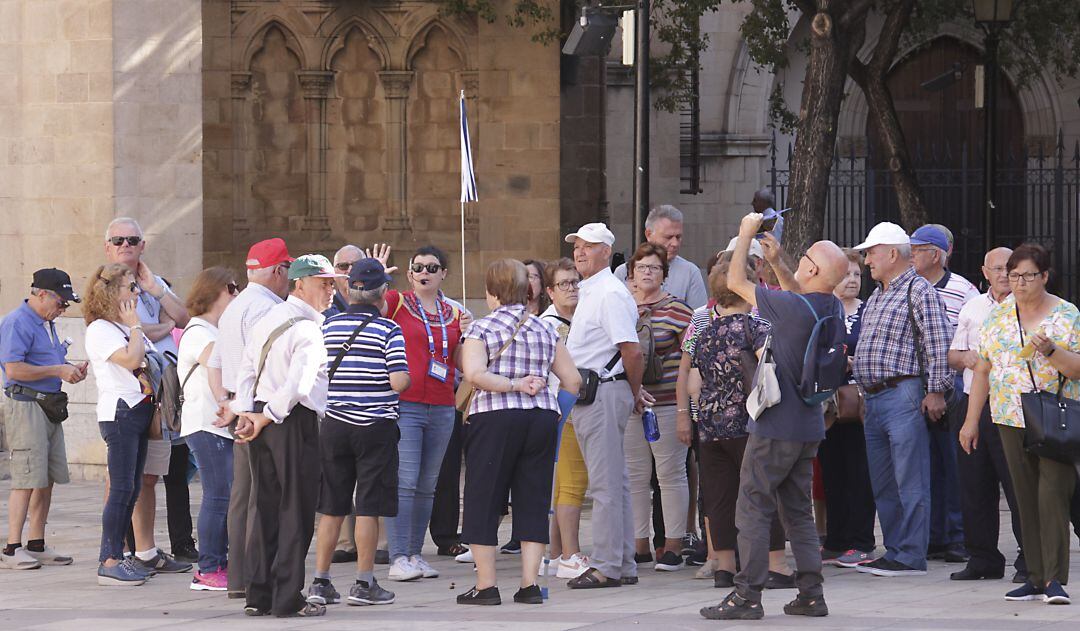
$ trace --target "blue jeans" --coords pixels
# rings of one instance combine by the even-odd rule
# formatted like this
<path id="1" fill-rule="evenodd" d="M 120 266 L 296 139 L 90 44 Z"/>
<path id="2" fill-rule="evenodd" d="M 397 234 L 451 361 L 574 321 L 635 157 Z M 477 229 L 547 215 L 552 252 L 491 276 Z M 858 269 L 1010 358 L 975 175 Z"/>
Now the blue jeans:
<path id="1" fill-rule="evenodd" d="M 957 406 L 961 404 L 962 393 L 959 397 L 955 394 L 963 390 L 954 390 L 947 398 L 947 414 L 938 422 L 945 430 L 930 431 L 931 499 L 930 544 L 950 548 L 962 547 L 964 542 L 963 519 L 961 508 L 960 487 L 957 466 L 957 451 L 959 447 L 956 435 L 948 430 L 949 415 L 954 414 Z M 966 405 L 961 411 L 966 410 Z"/>
<path id="2" fill-rule="evenodd" d="M 401 556 L 410 556 L 420 554 L 431 515 L 435 488 L 444 454 L 454 426 L 455 408 L 451 405 L 444 406 L 423 404 L 401 401 L 398 423 L 401 437 L 399 443 L 398 512 L 396 517 L 388 520 L 388 543 L 391 560 Z"/>
<path id="3" fill-rule="evenodd" d="M 865 434 L 871 481 L 886 549 L 885 557 L 918 570 L 927 569 L 926 555 L 929 538 L 930 503 L 930 436 L 920 407 L 923 397 L 919 379 L 908 379 L 894 387 L 866 397 Z"/>
<path id="4" fill-rule="evenodd" d="M 200 431 L 187 436 L 187 443 L 195 457 L 200 475 L 203 492 L 198 521 L 199 557 L 199 570 L 205 574 L 227 567 L 228 540 L 227 519 L 233 475 L 233 440 L 205 431 Z"/>
<path id="5" fill-rule="evenodd" d="M 153 406 L 146 400 L 131 408 L 122 400 L 118 400 L 114 422 L 99 422 L 99 431 L 107 446 L 107 467 L 109 478 L 109 491 L 102 515 L 102 532 L 99 561 L 103 563 L 109 559 L 122 560 L 125 540 L 139 493 L 147 451 L 147 438 L 149 426 L 153 413 Z"/>

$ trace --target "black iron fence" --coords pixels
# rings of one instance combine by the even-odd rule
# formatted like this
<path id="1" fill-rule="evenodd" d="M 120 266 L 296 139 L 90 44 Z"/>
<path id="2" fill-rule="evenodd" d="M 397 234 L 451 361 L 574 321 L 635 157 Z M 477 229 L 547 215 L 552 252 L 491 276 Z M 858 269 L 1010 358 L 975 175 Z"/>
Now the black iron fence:
<path id="1" fill-rule="evenodd" d="M 1054 271 L 1052 290 L 1075 303 L 1080 297 L 1080 139 L 1068 147 L 1060 131 L 1050 150 L 1041 145 L 1032 153 L 1002 155 L 998 161 L 995 225 L 996 240 L 1000 245 L 1014 247 L 1025 241 L 1038 242 L 1052 251 Z M 945 225 L 954 232 L 955 245 L 950 267 L 977 284 L 982 280 L 981 269 L 984 245 L 983 177 L 981 148 L 964 145 L 958 148 L 944 146 L 916 147 L 912 157 L 917 177 L 932 222 Z M 899 210 L 889 171 L 878 165 L 872 146 L 863 151 L 850 150 L 847 155 L 834 154 L 825 219 L 825 237 L 845 246 L 859 243 L 871 227 L 881 221 L 899 222 Z M 788 145 L 784 161 L 774 138 L 771 150 L 771 184 L 781 208 L 786 207 L 793 147 Z"/>

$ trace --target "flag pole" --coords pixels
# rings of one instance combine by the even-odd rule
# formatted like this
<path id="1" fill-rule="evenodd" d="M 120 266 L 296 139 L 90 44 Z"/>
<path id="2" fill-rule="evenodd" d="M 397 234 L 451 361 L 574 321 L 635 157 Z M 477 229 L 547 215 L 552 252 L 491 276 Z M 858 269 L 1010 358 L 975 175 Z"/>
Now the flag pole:
<path id="1" fill-rule="evenodd" d="M 461 211 L 460 222 L 461 220 L 461 231 L 460 235 L 461 241 L 461 269 L 462 305 L 465 305 L 466 301 L 466 272 L 465 249 L 465 202 L 461 201 L 460 207 Z"/>
<path id="2" fill-rule="evenodd" d="M 465 98 L 465 91 L 461 89 L 459 99 L 459 121 L 461 161 L 461 185 L 460 208 L 461 233 L 462 305 L 466 299 L 466 265 L 465 232 L 466 228 L 465 205 L 467 201 L 478 201 L 469 134 Z"/>

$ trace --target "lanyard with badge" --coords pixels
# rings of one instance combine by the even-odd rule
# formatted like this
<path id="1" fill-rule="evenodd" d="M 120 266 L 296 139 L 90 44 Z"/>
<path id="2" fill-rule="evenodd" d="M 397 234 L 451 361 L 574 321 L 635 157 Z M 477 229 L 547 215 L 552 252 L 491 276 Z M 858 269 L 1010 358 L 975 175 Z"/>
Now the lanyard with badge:
<path id="1" fill-rule="evenodd" d="M 424 325 L 431 359 L 430 360 L 427 375 L 445 384 L 449 376 L 449 366 L 448 333 L 442 307 L 444 303 L 436 297 L 436 311 L 438 316 L 441 333 L 441 341 L 442 361 L 437 360 L 433 333 L 428 316 L 417 298 L 413 295 L 410 300 L 410 305 Z"/>

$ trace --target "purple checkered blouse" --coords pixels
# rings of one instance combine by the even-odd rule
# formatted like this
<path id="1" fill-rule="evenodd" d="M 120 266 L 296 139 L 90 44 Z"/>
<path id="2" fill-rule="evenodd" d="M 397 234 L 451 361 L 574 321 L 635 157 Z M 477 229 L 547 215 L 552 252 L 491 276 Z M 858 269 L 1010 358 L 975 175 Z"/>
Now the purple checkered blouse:
<path id="1" fill-rule="evenodd" d="M 547 377 L 550 373 L 559 339 L 551 327 L 535 316 L 529 315 L 509 346 L 503 353 L 488 369 L 491 373 L 513 379 L 518 379 L 530 375 Z M 465 339 L 477 339 L 485 343 L 489 361 L 510 337 L 525 311 L 525 305 L 509 305 L 500 307 L 487 316 L 474 322 L 465 333 Z M 490 392 L 477 389 L 469 410 L 471 414 L 510 409 L 528 409 L 541 408 L 559 412 L 556 398 L 548 388 L 544 388 L 535 397 L 519 392 Z"/>

